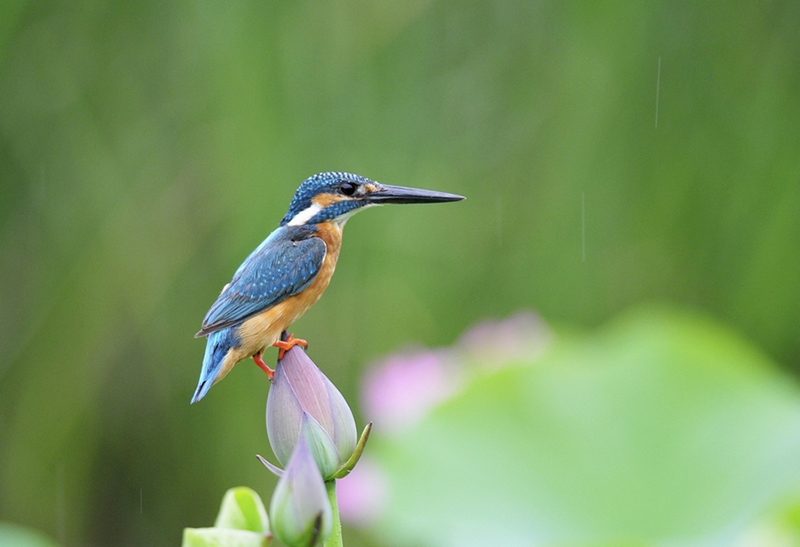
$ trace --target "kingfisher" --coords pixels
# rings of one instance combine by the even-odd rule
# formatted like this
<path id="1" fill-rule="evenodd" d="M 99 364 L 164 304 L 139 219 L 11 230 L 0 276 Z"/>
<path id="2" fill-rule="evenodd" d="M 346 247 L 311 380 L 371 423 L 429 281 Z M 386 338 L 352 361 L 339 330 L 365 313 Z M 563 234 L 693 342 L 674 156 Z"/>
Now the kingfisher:
<path id="1" fill-rule="evenodd" d="M 274 371 L 263 362 L 262 354 L 268 346 L 279 347 L 279 361 L 285 351 L 298 344 L 307 346 L 306 340 L 281 336 L 289 327 L 316 303 L 329 284 L 340 253 L 343 227 L 352 215 L 368 207 L 379 205 L 447 202 L 463 200 L 463 196 L 435 191 L 382 184 L 359 175 L 342 172 L 325 172 L 311 176 L 299 186 L 280 225 L 245 259 L 209 310 L 196 337 L 208 336 L 199 382 L 190 403 L 195 403 L 204 397 L 212 385 L 220 380 L 239 362 L 250 358 L 273 379 Z"/>

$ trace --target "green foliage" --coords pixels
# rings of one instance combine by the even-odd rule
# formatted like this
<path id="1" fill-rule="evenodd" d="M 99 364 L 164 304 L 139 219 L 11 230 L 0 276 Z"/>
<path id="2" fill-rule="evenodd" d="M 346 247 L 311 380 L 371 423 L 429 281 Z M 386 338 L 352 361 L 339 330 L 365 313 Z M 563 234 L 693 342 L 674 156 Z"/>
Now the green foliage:
<path id="1" fill-rule="evenodd" d="M 223 498 L 222 504 L 215 523 L 215 527 L 243 530 L 247 530 L 264 534 L 269 531 L 269 523 L 266 510 L 258 494 L 250 488 L 244 487 L 236 487 L 228 490 Z"/>
<path id="2" fill-rule="evenodd" d="M 241 530 L 235 530 L 220 528 L 185 528 L 183 538 L 182 547 L 266 547 L 269 543 L 269 539 L 262 534 Z"/>
<path id="3" fill-rule="evenodd" d="M 0 518 L 38 528 L 70 545 L 174 545 L 188 522 L 211 522 L 220 492 L 232 484 L 251 484 L 266 493 L 273 485 L 253 455 L 267 450 L 262 421 L 268 383 L 256 367 L 242 363 L 198 405 L 188 406 L 202 360 L 203 342 L 192 338 L 206 310 L 239 264 L 280 220 L 297 185 L 311 173 L 333 169 L 351 170 L 384 182 L 459 192 L 468 200 L 442 207 L 382 207 L 350 220 L 337 272 L 325 296 L 294 328 L 348 400 L 354 403 L 363 366 L 407 344 L 447 345 L 480 318 L 504 317 L 522 308 L 537 310 L 550 322 L 591 329 L 638 302 L 660 300 L 702 311 L 745 333 L 784 370 L 800 370 L 797 304 L 800 300 L 800 162 L 800 3 L 795 0 L 710 2 L 544 2 L 521 0 L 363 2 L 359 0 L 120 2 L 105 0 L 5 0 L 0 9 Z"/>
<path id="4" fill-rule="evenodd" d="M 795 520 L 783 505 L 800 494 L 800 392 L 765 356 L 719 325 L 692 315 L 644 309 L 627 315 L 595 335 L 565 340 L 539 362 L 518 362 L 496 372 L 480 375 L 461 393 L 434 411 L 413 429 L 394 438 L 376 437 L 371 446 L 388 472 L 390 502 L 378 531 L 401 545 L 475 546 L 726 545 L 774 529 L 800 542 Z M 763 547 L 785 544 L 773 541 L 752 544 Z"/>
<path id="5" fill-rule="evenodd" d="M 57 543 L 40 532 L 24 528 L 24 527 L 4 522 L 0 522 L 0 547 L 58 547 Z"/>
<path id="6" fill-rule="evenodd" d="M 184 528 L 182 547 L 266 547 L 269 543 L 269 524 L 265 508 L 261 499 L 257 493 L 250 488 L 242 487 L 228 489 L 223 499 L 214 528 Z"/>

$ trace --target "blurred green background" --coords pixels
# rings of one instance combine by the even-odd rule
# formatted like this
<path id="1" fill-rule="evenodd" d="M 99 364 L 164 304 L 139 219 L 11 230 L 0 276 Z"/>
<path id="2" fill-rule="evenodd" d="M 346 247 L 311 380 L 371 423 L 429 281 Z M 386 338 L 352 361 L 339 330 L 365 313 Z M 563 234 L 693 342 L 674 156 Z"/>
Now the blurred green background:
<path id="1" fill-rule="evenodd" d="M 356 407 L 361 371 L 371 361 L 414 342 L 430 347 L 449 345 L 478 320 L 532 308 L 587 352 L 584 363 L 616 362 L 581 338 L 633 306 L 660 300 L 677 309 L 698 311 L 726 332 L 720 347 L 744 346 L 759 386 L 770 385 L 783 410 L 758 414 L 777 439 L 795 436 L 800 350 L 800 2 L 656 2 L 426 1 L 36 2 L 0 1 L 0 519 L 43 531 L 62 545 L 177 545 L 183 527 L 210 525 L 227 487 L 248 484 L 268 499 L 274 481 L 253 456 L 270 453 L 263 425 L 267 383 L 259 369 L 243 363 L 197 405 L 190 406 L 205 343 L 192 338 L 205 312 L 243 258 L 276 226 L 299 182 L 320 170 L 347 170 L 384 182 L 465 194 L 468 200 L 459 204 L 373 209 L 349 222 L 338 270 L 324 298 L 293 329 L 311 342 L 310 354 Z M 663 330 L 668 364 L 709 362 L 692 353 L 692 312 L 631 331 L 649 340 Z M 558 541 L 643 545 L 668 533 L 658 526 L 609 527 L 598 537 L 590 525 L 574 536 L 526 535 L 521 545 Z M 435 529 L 402 523 L 373 532 L 345 531 L 352 545 L 440 545 Z M 618 407 L 614 397 L 575 407 L 670 419 L 672 405 Z M 796 486 L 800 459 L 788 458 L 769 481 Z M 741 503 L 767 508 L 776 489 L 766 488 Z M 672 367 L 671 385 L 696 382 L 688 366 Z M 629 393 L 649 393 L 651 376 L 640 387 L 632 375 Z M 735 396 L 718 409 L 739 415 Z M 697 384 L 715 394 L 714 374 Z M 598 420 L 597 436 L 618 422 Z M 658 341 L 641 355 L 659 355 Z M 689 451 L 698 438 L 680 437 Z M 673 321 L 687 337 L 673 338 Z M 595 515 L 589 501 L 578 515 Z M 729 522 L 714 512 L 718 529 Z M 677 537 L 698 530 L 692 522 Z M 618 480 L 640 481 L 635 472 Z"/>

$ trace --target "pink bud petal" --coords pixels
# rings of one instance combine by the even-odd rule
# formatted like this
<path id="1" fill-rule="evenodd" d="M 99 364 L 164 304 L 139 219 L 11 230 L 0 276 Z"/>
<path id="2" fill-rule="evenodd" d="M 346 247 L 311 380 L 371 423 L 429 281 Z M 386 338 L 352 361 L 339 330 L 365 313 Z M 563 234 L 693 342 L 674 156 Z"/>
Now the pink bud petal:
<path id="1" fill-rule="evenodd" d="M 295 346 L 285 354 L 284 358 L 278 366 L 283 365 L 283 369 L 292 391 L 299 402 L 303 410 L 313 417 L 326 431 L 334 431 L 328 392 L 321 372 L 301 348 Z"/>
<path id="2" fill-rule="evenodd" d="M 298 441 L 304 415 L 308 416 L 320 431 L 316 435 L 323 446 L 317 455 L 335 454 L 336 470 L 349 460 L 355 450 L 358 440 L 354 417 L 347 403 L 341 394 L 300 347 L 295 347 L 288 351 L 276 367 L 274 380 L 268 397 L 266 418 L 269 441 L 278 460 L 285 466 Z M 333 472 L 319 460 L 326 473 L 326 479 Z M 330 443 L 332 450 L 328 450 L 326 443 Z"/>
<path id="3" fill-rule="evenodd" d="M 267 431 L 270 444 L 276 457 L 281 464 L 286 466 L 299 438 L 303 412 L 302 406 L 293 391 L 281 362 L 276 368 L 273 382 L 270 389 L 267 401 L 266 417 Z"/>

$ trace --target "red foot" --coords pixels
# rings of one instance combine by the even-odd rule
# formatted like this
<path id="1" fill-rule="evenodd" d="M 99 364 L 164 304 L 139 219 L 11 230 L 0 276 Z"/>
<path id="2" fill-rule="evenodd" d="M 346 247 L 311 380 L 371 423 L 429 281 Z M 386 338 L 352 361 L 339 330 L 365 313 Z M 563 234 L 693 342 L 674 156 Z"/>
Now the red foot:
<path id="1" fill-rule="evenodd" d="M 270 381 L 273 381 L 274 377 L 274 370 L 265 364 L 260 354 L 256 354 L 252 357 L 256 365 L 260 367 L 267 375 Z"/>
<path id="2" fill-rule="evenodd" d="M 300 345 L 307 348 L 308 344 L 306 340 L 300 339 L 296 339 L 293 334 L 290 334 L 286 340 L 278 341 L 274 342 L 273 346 L 280 348 L 278 356 L 278 361 L 282 360 L 284 356 L 286 351 L 287 351 L 296 345 Z"/>

